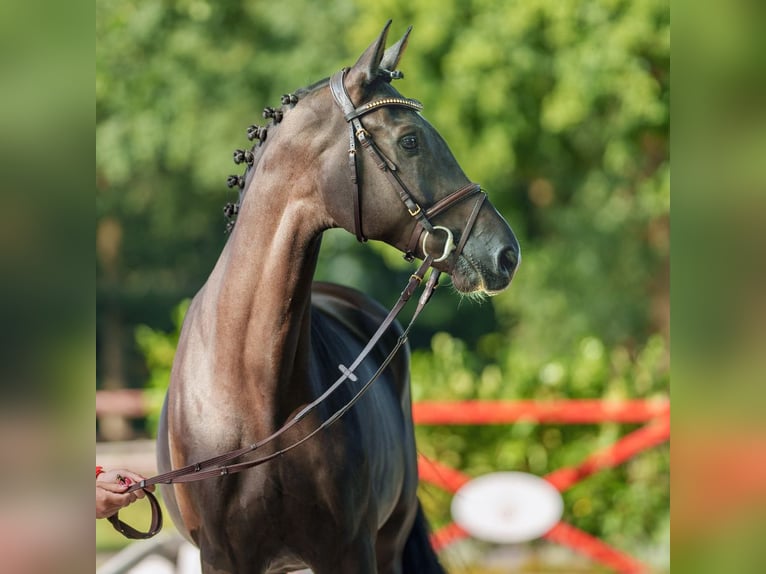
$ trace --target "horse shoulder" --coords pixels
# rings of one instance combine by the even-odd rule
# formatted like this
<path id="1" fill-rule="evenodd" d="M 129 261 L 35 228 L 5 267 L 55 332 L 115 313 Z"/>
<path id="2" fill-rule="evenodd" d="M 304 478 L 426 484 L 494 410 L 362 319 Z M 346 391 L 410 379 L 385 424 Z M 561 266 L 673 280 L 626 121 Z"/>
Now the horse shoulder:
<path id="1" fill-rule="evenodd" d="M 324 314 L 338 321 L 364 345 L 369 341 L 389 313 L 381 304 L 367 295 L 353 288 L 328 282 L 314 282 L 312 286 L 312 307 Z M 389 365 L 395 376 L 395 380 L 401 382 L 399 393 L 409 399 L 409 345 L 405 343 Z M 392 350 L 403 333 L 402 325 L 395 320 L 381 338 L 377 348 L 377 356 L 380 361 Z"/>
<path id="2" fill-rule="evenodd" d="M 348 328 L 356 332 L 365 339 L 369 339 L 374 333 L 379 325 L 386 317 L 388 312 L 380 303 L 363 293 L 353 288 L 329 282 L 314 282 L 312 286 L 312 306 L 344 323 Z M 390 329 L 390 335 L 386 338 L 395 340 L 404 332 L 399 321 L 394 321 Z"/>

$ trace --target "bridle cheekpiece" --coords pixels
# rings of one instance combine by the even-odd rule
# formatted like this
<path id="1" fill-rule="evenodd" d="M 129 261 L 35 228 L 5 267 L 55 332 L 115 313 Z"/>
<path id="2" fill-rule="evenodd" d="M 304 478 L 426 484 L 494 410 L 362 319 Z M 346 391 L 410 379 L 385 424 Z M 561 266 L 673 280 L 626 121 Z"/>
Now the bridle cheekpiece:
<path id="1" fill-rule="evenodd" d="M 442 255 L 434 258 L 434 262 L 444 261 L 454 250 L 457 255 L 461 252 L 486 196 L 477 183 L 470 183 L 447 196 L 429 208 L 422 208 L 399 175 L 396 164 L 387 157 L 375 143 L 373 138 L 360 121 L 362 116 L 383 107 L 402 107 L 418 112 L 424 108 L 418 100 L 395 96 L 387 96 L 355 107 L 344 85 L 344 79 L 348 68 L 344 68 L 331 76 L 329 84 L 334 100 L 343 112 L 345 121 L 349 124 L 349 145 L 348 154 L 350 171 L 353 188 L 352 198 L 354 214 L 354 230 L 358 241 L 363 242 L 367 240 L 362 229 L 361 207 L 359 175 L 357 160 L 357 141 L 368 151 L 379 169 L 384 173 L 398 193 L 408 212 L 417 221 L 403 258 L 409 261 L 414 260 L 416 251 L 420 243 L 424 256 L 428 256 L 426 242 L 429 235 L 441 231 L 445 233 L 446 237 Z M 480 196 L 461 236 L 460 241 L 456 247 L 451 230 L 443 226 L 434 226 L 429 219 L 477 192 Z"/>

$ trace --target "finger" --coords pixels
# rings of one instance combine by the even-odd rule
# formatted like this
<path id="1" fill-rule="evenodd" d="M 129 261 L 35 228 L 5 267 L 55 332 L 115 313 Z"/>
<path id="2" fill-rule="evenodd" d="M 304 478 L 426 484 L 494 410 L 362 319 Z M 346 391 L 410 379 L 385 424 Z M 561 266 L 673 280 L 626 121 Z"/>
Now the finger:
<path id="1" fill-rule="evenodd" d="M 129 479 L 133 482 L 139 482 L 145 479 L 145 477 L 139 474 L 129 470 L 125 469 L 121 469 L 119 472 L 124 479 Z"/>
<path id="2" fill-rule="evenodd" d="M 123 484 L 116 483 L 110 482 L 97 482 L 96 486 L 101 489 L 112 493 L 121 494 L 127 490 L 128 486 Z"/>
<path id="3" fill-rule="evenodd" d="M 143 480 L 147 479 L 143 476 L 134 472 L 126 470 L 121 471 L 125 484 L 131 485 L 133 483 L 139 483 Z M 149 485 L 142 488 L 142 490 L 147 490 L 151 492 L 155 492 L 155 485 Z"/>
<path id="4" fill-rule="evenodd" d="M 110 492 L 105 489 L 97 489 L 96 504 L 96 518 L 105 518 L 114 514 L 119 511 L 122 507 L 126 505 L 126 496 L 121 494 L 117 494 Z"/>
<path id="5" fill-rule="evenodd" d="M 132 471 L 126 470 L 120 470 L 121 475 L 123 480 L 126 485 L 130 486 L 135 483 L 139 483 L 143 480 L 146 480 L 146 477 Z M 155 492 L 155 486 L 153 485 L 144 486 L 142 490 L 147 490 L 151 492 Z"/>
<path id="6" fill-rule="evenodd" d="M 130 499 L 131 494 L 111 494 L 113 498 L 109 499 L 113 506 L 115 513 L 132 502 Z"/>
<path id="7" fill-rule="evenodd" d="M 119 478 L 121 475 L 122 470 L 110 470 L 100 473 L 96 478 L 96 482 L 100 483 L 103 482 L 108 482 L 112 483 L 119 482 Z"/>

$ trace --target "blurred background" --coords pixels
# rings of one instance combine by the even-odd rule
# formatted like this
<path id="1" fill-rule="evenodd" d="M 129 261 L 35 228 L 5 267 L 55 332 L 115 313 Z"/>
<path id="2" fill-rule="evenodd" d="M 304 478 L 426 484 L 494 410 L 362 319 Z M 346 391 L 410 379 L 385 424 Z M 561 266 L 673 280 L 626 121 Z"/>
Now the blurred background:
<path id="1" fill-rule="evenodd" d="M 353 62 L 391 17 L 390 44 L 413 25 L 409 47 L 399 66 L 406 76 L 394 87 L 425 104 L 424 115 L 444 137 L 469 178 L 481 183 L 520 239 L 524 259 L 510 290 L 482 302 L 461 298 L 449 288 L 440 289 L 411 334 L 413 400 L 525 400 L 590 399 L 663 401 L 669 397 L 669 186 L 669 5 L 661 0 L 562 2 L 555 0 L 338 0 L 323 3 L 306 0 L 221 2 L 180 0 L 159 2 L 101 1 L 96 4 L 96 120 L 97 390 L 140 389 L 149 407 L 147 416 L 99 416 L 97 423 L 98 444 L 123 444 L 152 439 L 185 305 L 203 284 L 225 242 L 223 205 L 237 196 L 225 186 L 226 175 L 242 171 L 230 160 L 233 149 L 246 146 L 245 127 L 260 122 L 264 106 L 277 106 L 281 95 L 312 83 Z M 669 446 L 664 443 L 586 479 L 564 492 L 564 520 L 661 572 L 669 570 Z M 417 447 L 424 454 L 473 476 L 497 470 L 525 471 L 541 476 L 575 464 L 639 428 L 635 422 L 567 425 L 523 423 L 477 427 L 419 426 Z M 326 232 L 316 278 L 355 286 L 390 307 L 413 269 L 397 252 L 382 244 L 357 244 L 351 233 Z M 449 523 L 449 494 L 425 484 L 421 496 L 434 529 Z M 96 548 L 113 551 L 125 542 L 100 523 Z M 574 567 L 538 565 L 528 571 L 575 571 Z M 576 571 L 601 571 L 599 565 L 579 562 Z"/>

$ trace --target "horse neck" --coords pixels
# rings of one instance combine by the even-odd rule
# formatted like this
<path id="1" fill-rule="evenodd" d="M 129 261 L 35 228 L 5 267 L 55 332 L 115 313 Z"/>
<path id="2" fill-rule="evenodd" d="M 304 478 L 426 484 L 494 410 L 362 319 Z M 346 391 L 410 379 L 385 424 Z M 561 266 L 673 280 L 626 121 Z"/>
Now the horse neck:
<path id="1" fill-rule="evenodd" d="M 316 215 L 322 211 L 311 199 L 312 194 L 299 191 L 312 185 L 308 178 L 297 173 L 269 183 L 256 173 L 244 200 L 234 229 L 204 290 L 203 303 L 207 313 L 213 313 L 210 344 L 215 347 L 216 373 L 226 372 L 225 379 L 233 392 L 259 397 L 259 408 L 269 408 L 268 401 L 277 401 L 272 407 L 277 418 L 283 410 L 288 412 L 307 399 L 307 379 L 309 352 L 311 284 L 318 255 L 322 226 Z"/>

